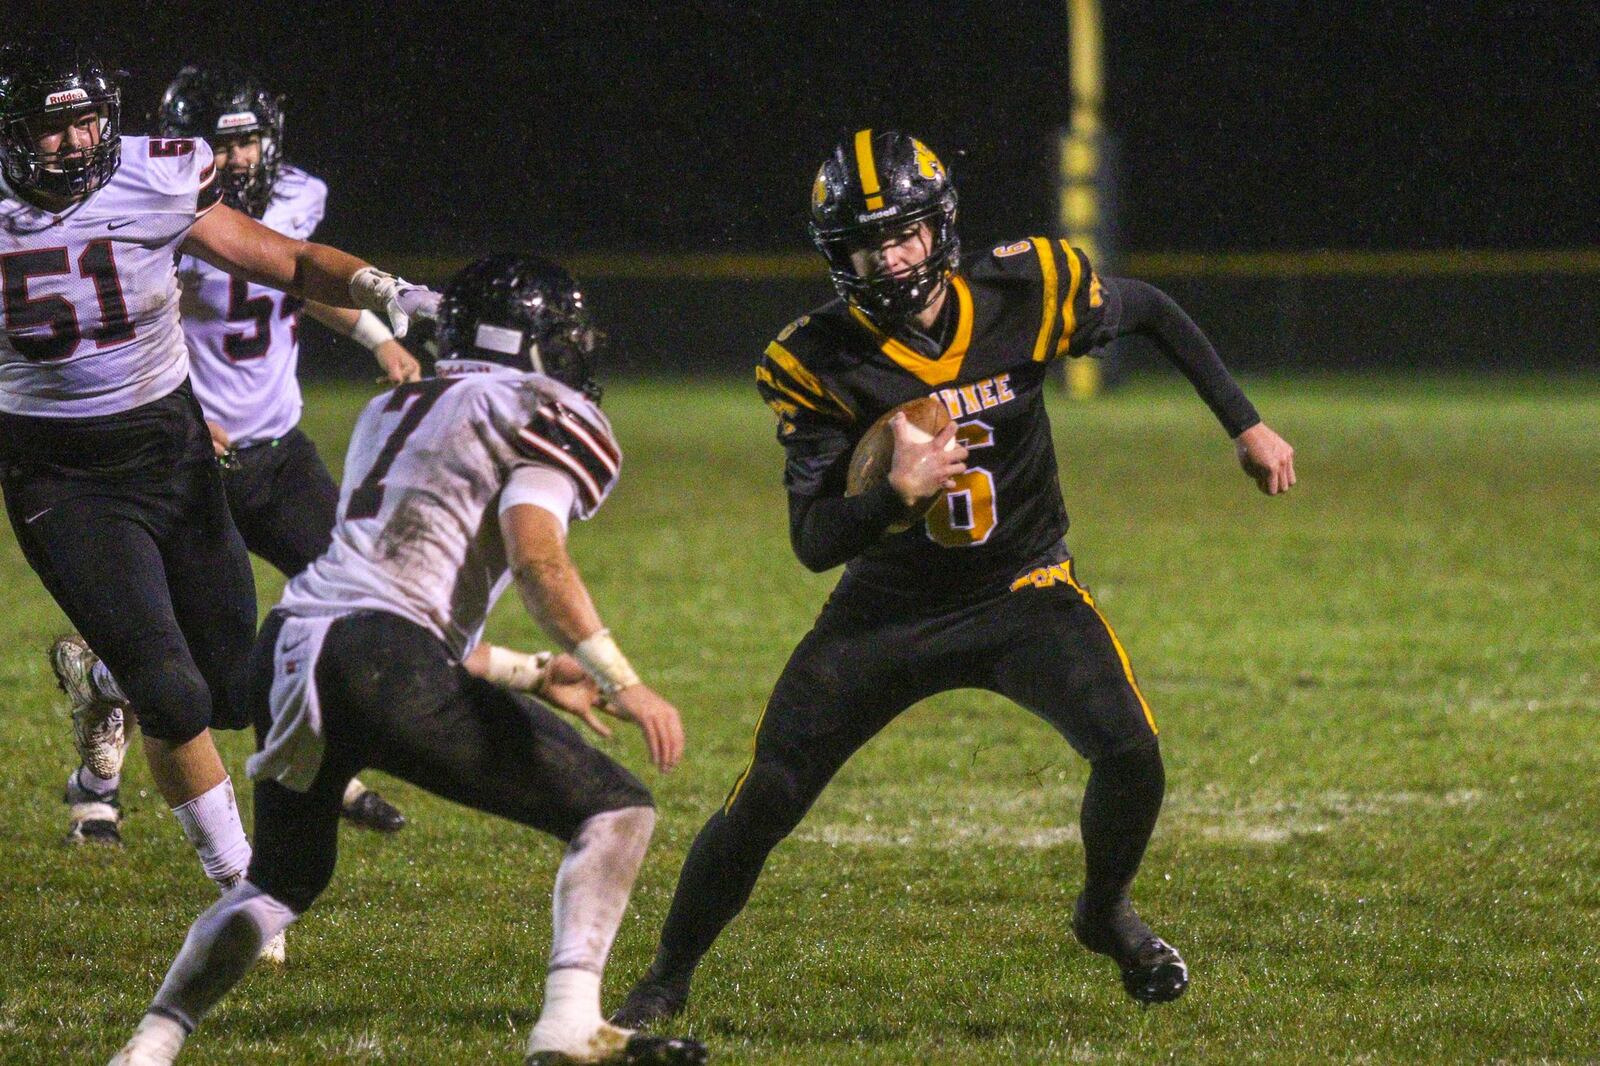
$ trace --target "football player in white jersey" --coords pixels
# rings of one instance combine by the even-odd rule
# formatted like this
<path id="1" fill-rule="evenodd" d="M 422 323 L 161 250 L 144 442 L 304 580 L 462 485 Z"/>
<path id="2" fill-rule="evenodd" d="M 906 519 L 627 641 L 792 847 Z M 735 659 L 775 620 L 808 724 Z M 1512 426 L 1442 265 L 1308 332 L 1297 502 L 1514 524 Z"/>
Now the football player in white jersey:
<path id="1" fill-rule="evenodd" d="M 178 259 L 181 319 L 191 358 L 191 381 L 224 468 L 223 478 L 231 514 L 248 550 L 293 578 L 329 546 L 339 490 L 311 439 L 298 428 L 303 403 L 297 375 L 300 312 L 369 348 L 392 385 L 419 379 L 421 367 L 375 314 L 305 301 L 230 275 L 191 254 Z M 284 160 L 284 111 L 282 97 L 249 72 L 223 63 L 183 68 L 165 90 L 156 117 L 159 136 L 204 138 L 214 150 L 224 203 L 295 239 L 309 239 L 324 216 L 328 188 L 323 181 Z M 354 778 L 342 811 L 354 823 L 385 832 L 399 831 L 406 820 L 392 804 Z"/>
<path id="2" fill-rule="evenodd" d="M 367 404 L 350 441 L 332 546 L 289 585 L 258 638 L 241 696 L 255 723 L 259 750 L 248 763 L 255 790 L 255 852 L 246 878 L 197 920 L 134 1036 L 113 1061 L 114 1066 L 168 1066 L 202 1017 L 249 968 L 261 944 L 306 911 L 330 881 L 335 866 L 340 796 L 354 772 L 375 766 L 445 797 L 553 834 L 569 844 L 555 881 L 553 938 L 544 1006 L 527 1044 L 527 1063 L 697 1063 L 706 1053 L 696 1042 L 641 1035 L 606 1023 L 599 1012 L 601 974 L 654 825 L 653 800 L 643 784 L 545 707 L 478 678 L 464 666 L 481 656 L 484 621 L 501 593 L 514 581 L 529 612 L 564 650 L 547 668 L 562 673 L 546 694 L 563 709 L 588 717 L 596 683 L 608 710 L 642 728 L 653 764 L 667 771 L 681 758 L 684 738 L 676 709 L 640 681 L 606 628 L 564 546 L 570 520 L 592 518 L 612 490 L 622 463 L 590 369 L 600 341 L 580 291 L 565 270 L 537 256 L 496 255 L 468 266 L 447 285 L 440 311 L 438 377 L 401 386 Z"/>
<path id="3" fill-rule="evenodd" d="M 187 252 L 258 282 L 326 303 L 385 312 L 401 333 L 412 314 L 430 314 L 438 295 L 383 273 L 345 252 L 284 236 L 221 204 L 212 152 L 203 140 L 121 136 L 119 90 L 111 73 L 70 39 L 42 35 L 0 44 L 0 483 L 12 527 L 25 557 L 100 661 L 79 641 L 60 645 L 54 666 L 76 705 L 80 738 L 122 727 L 99 710 L 126 701 L 136 709 L 153 780 L 214 881 L 227 886 L 242 877 L 250 852 L 209 725 L 244 725 L 228 690 L 249 652 L 255 628 L 255 596 L 248 556 L 228 513 L 208 431 L 188 381 L 188 355 L 179 320 L 175 255 Z M 114 826 L 119 813 L 108 780 L 88 767 L 72 773 L 68 798 L 93 805 Z"/>

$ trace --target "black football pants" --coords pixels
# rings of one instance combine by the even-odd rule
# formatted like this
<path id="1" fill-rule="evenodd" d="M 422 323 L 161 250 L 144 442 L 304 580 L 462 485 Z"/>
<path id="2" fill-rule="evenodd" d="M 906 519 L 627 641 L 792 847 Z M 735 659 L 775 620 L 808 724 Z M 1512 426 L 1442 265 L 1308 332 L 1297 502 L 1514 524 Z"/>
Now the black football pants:
<path id="1" fill-rule="evenodd" d="M 583 740 L 572 726 L 544 705 L 469 675 L 436 637 L 410 621 L 380 611 L 357 611 L 331 624 L 314 669 L 324 726 L 325 752 L 318 774 L 306 792 L 294 791 L 273 780 L 256 781 L 250 882 L 302 913 L 330 882 L 336 864 L 340 806 L 348 780 L 367 767 L 382 770 L 447 799 L 524 824 L 568 842 L 585 820 L 600 813 L 654 803 L 648 789 L 623 766 Z M 271 727 L 269 699 L 274 673 L 274 652 L 285 615 L 275 610 L 268 616 L 253 651 L 242 695 L 262 743 Z"/>
<path id="2" fill-rule="evenodd" d="M 336 518 L 339 490 L 310 438 L 297 428 L 279 439 L 237 449 L 235 466 L 223 473 L 230 512 L 248 550 L 273 565 L 288 578 L 299 574 L 328 548 Z"/>
<path id="3" fill-rule="evenodd" d="M 904 710 L 927 696 L 957 688 L 985 688 L 1008 697 L 1051 724 L 1093 766 L 1082 818 L 1090 899 L 1108 901 L 1125 894 L 1153 829 L 1164 789 L 1155 725 L 1119 641 L 1064 561 L 1049 560 L 1018 578 L 1022 585 L 996 598 L 935 614 L 833 599 L 792 654 L 758 723 L 753 758 L 693 843 L 677 886 L 653 970 L 658 977 L 685 980 L 716 937 L 745 904 L 770 850 L 792 831 L 845 760 Z"/>
<path id="4" fill-rule="evenodd" d="M 144 734 L 174 743 L 186 742 L 211 725 L 237 729 L 245 724 L 229 694 L 251 647 L 256 617 L 255 589 L 246 549 L 230 518 L 209 438 L 197 406 L 186 386 L 167 397 L 121 415 L 82 419 L 4 417 L 0 432 L 5 437 L 3 485 L 8 517 L 25 557 L 73 625 L 105 663 L 130 699 Z"/>

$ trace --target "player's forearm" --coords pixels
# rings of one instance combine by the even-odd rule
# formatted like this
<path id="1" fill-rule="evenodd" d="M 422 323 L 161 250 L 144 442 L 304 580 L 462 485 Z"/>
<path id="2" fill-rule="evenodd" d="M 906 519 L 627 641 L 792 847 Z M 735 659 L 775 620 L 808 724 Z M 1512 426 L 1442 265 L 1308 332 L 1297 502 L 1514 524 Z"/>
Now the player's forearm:
<path id="1" fill-rule="evenodd" d="M 333 306 L 313 300 L 305 303 L 304 310 L 309 316 L 341 336 L 350 337 L 361 314 L 357 309 Z"/>
<path id="2" fill-rule="evenodd" d="M 360 308 L 351 294 L 351 280 L 357 272 L 369 265 L 364 260 L 330 246 L 301 241 L 295 259 L 292 288 L 287 290 L 310 301 L 315 301 L 336 308 Z"/>
<path id="3" fill-rule="evenodd" d="M 1232 438 L 1261 421 L 1260 416 L 1226 368 L 1205 334 L 1170 296 L 1154 286 L 1136 279 L 1112 278 L 1106 282 L 1117 289 L 1116 295 L 1121 304 L 1119 334 L 1136 333 L 1147 336 L 1186 377 Z"/>
<path id="4" fill-rule="evenodd" d="M 905 513 L 905 505 L 886 481 L 861 495 L 848 497 L 790 495 L 790 530 L 793 549 L 798 559 L 811 571 L 821 572 L 844 563 L 860 554 L 878 540 L 889 525 Z"/>
<path id="5" fill-rule="evenodd" d="M 525 559 L 519 562 L 514 572 L 514 578 L 521 598 L 530 615 L 547 635 L 564 649 L 570 651 L 579 643 L 603 628 L 589 593 L 575 567 L 563 554 L 562 558 Z"/>

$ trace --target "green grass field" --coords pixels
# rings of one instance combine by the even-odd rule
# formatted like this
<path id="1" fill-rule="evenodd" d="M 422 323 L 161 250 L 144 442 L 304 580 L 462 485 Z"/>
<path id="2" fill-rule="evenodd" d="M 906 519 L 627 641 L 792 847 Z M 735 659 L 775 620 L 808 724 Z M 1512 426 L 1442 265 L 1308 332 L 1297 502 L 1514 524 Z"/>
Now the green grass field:
<path id="1" fill-rule="evenodd" d="M 1600 386 L 1592 380 L 1407 380 L 1399 377 L 1255 382 L 1252 398 L 1298 449 L 1299 489 L 1270 501 L 1244 479 L 1217 424 L 1181 382 L 1143 382 L 1100 403 L 1052 410 L 1080 572 L 1123 637 L 1163 729 L 1168 802 L 1135 894 L 1143 914 L 1187 955 L 1195 983 L 1178 1004 L 1142 1012 L 1123 996 L 1110 962 L 1076 948 L 1065 922 L 1082 876 L 1075 815 L 1086 767 L 1041 723 L 992 696 L 958 691 L 913 709 L 851 763 L 771 862 L 750 906 L 707 958 L 685 1023 L 726 1063 L 1597 1061 L 1600 1035 Z M 578 529 L 572 545 L 605 617 L 645 676 L 682 708 L 691 739 L 687 764 L 655 786 L 663 818 L 606 980 L 609 1007 L 647 963 L 686 845 L 741 768 L 765 693 L 834 579 L 807 574 L 790 554 L 770 416 L 744 384 L 616 384 L 608 403 L 628 455 L 622 484 L 598 520 Z M 339 874 L 319 905 L 291 931 L 289 967 L 252 973 L 193 1038 L 184 1062 L 516 1063 L 541 995 L 555 844 L 373 775 L 413 819 L 394 840 L 346 831 Z M 65 624 L 5 532 L 0 535 L 0 586 L 6 588 L 0 681 L 0 1061 L 103 1062 L 132 1029 L 193 917 L 215 897 L 134 752 L 123 783 L 125 850 L 67 849 L 60 793 L 73 753 L 43 650 Z M 317 388 L 306 425 L 336 460 L 361 394 Z M 490 636 L 525 647 L 540 641 L 509 596 Z M 631 734 L 610 749 L 638 769 L 643 745 Z M 262 610 L 274 603 L 281 579 L 258 569 Z M 239 776 L 247 738 L 229 734 L 223 748 Z"/>

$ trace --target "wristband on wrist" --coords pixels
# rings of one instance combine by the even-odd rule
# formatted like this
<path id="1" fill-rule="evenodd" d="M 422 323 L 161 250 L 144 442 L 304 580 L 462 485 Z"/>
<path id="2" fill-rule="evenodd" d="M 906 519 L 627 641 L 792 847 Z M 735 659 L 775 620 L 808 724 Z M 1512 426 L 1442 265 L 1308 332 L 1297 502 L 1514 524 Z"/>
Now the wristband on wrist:
<path id="1" fill-rule="evenodd" d="M 485 680 L 517 691 L 534 692 L 541 688 L 546 668 L 553 657 L 549 651 L 532 654 L 520 653 L 507 648 L 492 645 L 489 647 Z"/>
<path id="2" fill-rule="evenodd" d="M 612 637 L 608 629 L 601 629 L 577 644 L 573 651 L 574 656 L 595 681 L 604 695 L 609 697 L 619 690 L 640 683 L 640 679 Z"/>
<path id="3" fill-rule="evenodd" d="M 354 324 L 349 335 L 350 339 L 371 351 L 375 351 L 384 344 L 394 340 L 394 335 L 383 321 L 370 310 L 363 310 Z"/>

